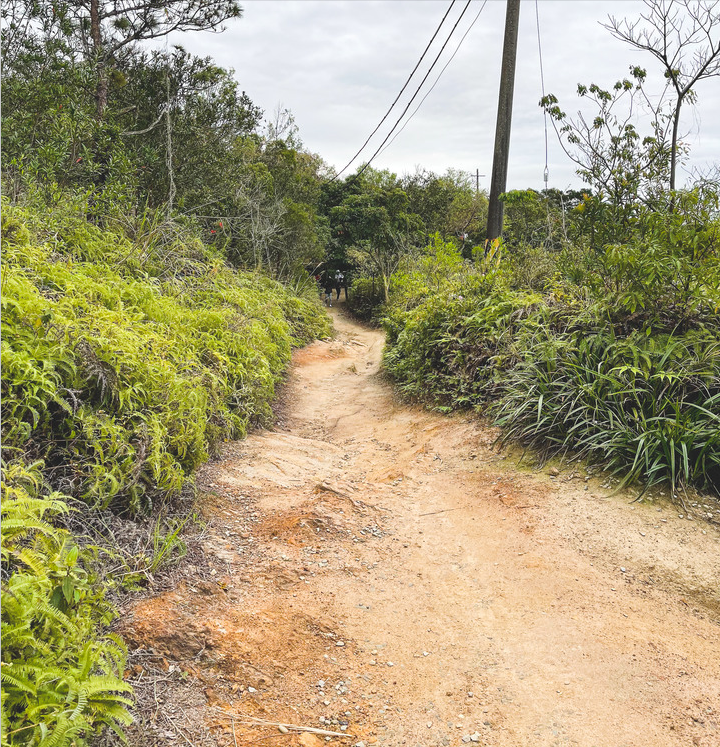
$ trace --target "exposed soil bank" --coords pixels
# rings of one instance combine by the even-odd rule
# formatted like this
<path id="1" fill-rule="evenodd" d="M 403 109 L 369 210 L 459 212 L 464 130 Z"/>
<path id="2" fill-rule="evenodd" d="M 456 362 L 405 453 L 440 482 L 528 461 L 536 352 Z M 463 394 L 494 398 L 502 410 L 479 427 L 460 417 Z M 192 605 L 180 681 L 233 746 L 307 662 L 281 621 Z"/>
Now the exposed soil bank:
<path id="1" fill-rule="evenodd" d="M 473 417 L 445 417 L 400 403 L 378 373 L 383 333 L 358 327 L 333 309 L 338 337 L 297 352 L 281 427 L 233 444 L 201 476 L 204 516 L 209 523 L 200 553 L 173 589 L 135 604 L 123 621 L 123 633 L 141 649 L 133 658 L 133 673 L 145 700 L 140 729 L 142 744 L 319 745 L 451 746 L 476 743 L 496 747 L 718 747 L 720 743 L 720 534 L 717 527 L 666 504 L 630 503 L 631 494 L 608 497 L 612 491 L 581 471 L 533 472 L 491 448 L 495 435 Z M 278 727 L 278 722 L 351 735 L 339 737 Z"/>

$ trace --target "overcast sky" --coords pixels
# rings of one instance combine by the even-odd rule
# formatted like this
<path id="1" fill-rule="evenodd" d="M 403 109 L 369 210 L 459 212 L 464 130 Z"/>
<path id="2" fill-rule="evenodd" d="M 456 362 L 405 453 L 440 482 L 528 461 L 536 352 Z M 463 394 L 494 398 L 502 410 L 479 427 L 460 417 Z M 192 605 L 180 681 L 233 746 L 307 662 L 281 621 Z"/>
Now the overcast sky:
<path id="1" fill-rule="evenodd" d="M 304 145 L 338 170 L 346 164 L 376 126 L 404 84 L 450 4 L 450 0 L 242 0 L 243 16 L 229 23 L 223 34 L 189 33 L 171 38 L 195 54 L 212 56 L 220 66 L 233 69 L 241 87 L 269 118 L 280 104 L 293 112 Z M 438 83 L 406 128 L 372 164 L 402 174 L 420 167 L 441 173 L 451 168 L 486 174 L 479 184 L 489 190 L 506 4 L 503 0 L 489 0 Z M 540 0 L 538 6 L 546 92 L 556 93 L 566 113 L 578 110 L 577 84 L 594 82 L 606 87 L 627 74 L 631 62 L 646 67 L 650 80 L 663 81 L 658 62 L 615 39 L 600 24 L 611 15 L 636 19 L 645 7 L 639 0 Z M 508 188 L 542 188 L 545 157 L 543 114 L 538 106 L 541 88 L 535 1 L 525 0 L 521 3 L 519 38 L 508 181 Z M 691 148 L 691 167 L 720 161 L 720 78 L 698 84 L 698 104 L 686 110 L 681 127 Z M 400 102 L 363 154 L 368 158 L 379 145 L 414 92 L 466 2 L 459 0 Z M 549 125 L 549 186 L 561 188 L 580 185 L 572 164 L 559 147 L 555 133 Z M 473 0 L 423 90 L 428 90 L 482 6 L 483 0 Z M 423 95 L 422 91 L 408 113 L 412 112 Z"/>

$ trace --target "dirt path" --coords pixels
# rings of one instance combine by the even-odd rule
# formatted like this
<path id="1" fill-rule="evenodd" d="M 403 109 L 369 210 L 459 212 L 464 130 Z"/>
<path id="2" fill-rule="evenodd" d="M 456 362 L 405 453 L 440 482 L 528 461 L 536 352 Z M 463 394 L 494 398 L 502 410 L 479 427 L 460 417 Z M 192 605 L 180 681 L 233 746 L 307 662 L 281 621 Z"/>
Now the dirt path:
<path id="1" fill-rule="evenodd" d="M 297 353 L 280 427 L 232 444 L 200 477 L 207 528 L 201 550 L 174 588 L 137 604 L 124 620 L 123 633 L 142 650 L 133 658 L 136 683 L 153 682 L 154 707 L 143 715 L 144 744 L 319 745 L 451 746 L 476 743 L 496 747 L 679 747 L 720 745 L 720 579 L 718 526 L 699 518 L 717 510 L 717 504 L 698 504 L 691 517 L 666 503 L 631 503 L 598 479 L 569 469 L 535 471 L 492 449 L 494 434 L 472 417 L 444 417 L 399 402 L 378 373 L 383 335 L 351 323 L 333 308 L 338 338 L 316 343 Z M 310 727 L 350 735 L 341 737 L 288 730 L 258 720 Z"/>

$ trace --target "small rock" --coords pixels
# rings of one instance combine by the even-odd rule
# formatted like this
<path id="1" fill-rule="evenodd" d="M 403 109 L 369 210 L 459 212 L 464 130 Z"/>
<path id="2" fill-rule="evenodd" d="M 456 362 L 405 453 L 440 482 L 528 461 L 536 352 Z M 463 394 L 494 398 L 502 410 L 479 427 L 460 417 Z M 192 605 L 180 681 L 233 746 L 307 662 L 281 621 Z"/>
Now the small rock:
<path id="1" fill-rule="evenodd" d="M 393 667 L 394 665 L 394 663 L 390 661 L 388 661 L 387 664 L 388 667 Z"/>
<path id="2" fill-rule="evenodd" d="M 247 689 L 249 693 L 256 693 L 257 691 L 257 689 L 253 687 L 248 687 Z"/>
<path id="3" fill-rule="evenodd" d="M 287 734 L 289 731 L 287 727 L 283 725 L 279 725 L 278 728 L 279 732 L 285 734 Z"/>
<path id="4" fill-rule="evenodd" d="M 478 743 L 480 740 L 480 734 L 477 732 L 473 733 L 475 734 L 470 735 L 470 741 L 474 743 Z"/>
<path id="5" fill-rule="evenodd" d="M 472 741 L 470 735 L 464 735 L 462 738 L 462 742 L 465 743 L 469 743 Z"/>
<path id="6" fill-rule="evenodd" d="M 551 467 L 548 471 L 549 475 L 557 477 L 560 473 L 559 469 L 556 467 Z"/>
<path id="7" fill-rule="evenodd" d="M 337 641 L 336 644 L 337 647 L 344 647 L 345 645 L 346 644 L 342 641 Z"/>

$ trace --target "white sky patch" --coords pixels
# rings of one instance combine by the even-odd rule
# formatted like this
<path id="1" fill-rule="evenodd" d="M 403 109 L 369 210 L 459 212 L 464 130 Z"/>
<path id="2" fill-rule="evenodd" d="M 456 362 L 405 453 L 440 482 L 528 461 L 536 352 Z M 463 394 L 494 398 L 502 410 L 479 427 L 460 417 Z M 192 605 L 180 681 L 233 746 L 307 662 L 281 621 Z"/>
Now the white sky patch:
<path id="1" fill-rule="evenodd" d="M 217 64 L 233 69 L 241 88 L 270 117 L 279 104 L 293 111 L 304 145 L 338 169 L 343 167 L 374 129 L 402 87 L 448 7 L 450 0 L 243 0 L 243 18 L 232 21 L 222 34 L 192 33 L 174 35 L 169 42 L 182 45 L 193 54 L 213 57 Z M 404 130 L 372 164 L 401 175 L 419 166 L 440 173 L 452 168 L 485 174 L 480 186 L 489 189 L 506 4 L 501 0 L 490 0 L 432 93 Z M 546 92 L 556 94 L 568 115 L 579 109 L 576 84 L 595 82 L 606 88 L 627 75 L 631 63 L 647 68 L 649 88 L 660 91 L 663 81 L 659 62 L 615 39 L 600 25 L 610 14 L 636 19 L 645 7 L 640 0 L 539 0 L 539 11 Z M 508 188 L 542 188 L 545 154 L 540 73 L 534 0 L 524 0 L 521 10 L 508 181 Z M 685 108 L 681 127 L 692 150 L 689 166 L 702 168 L 720 161 L 720 77 L 701 82 L 697 87 L 698 105 Z M 437 39 L 393 112 L 348 174 L 375 151 L 416 89 L 466 2 L 457 1 Z M 574 165 L 562 151 L 549 123 L 549 186 L 563 189 L 580 185 Z M 439 61 L 407 114 L 411 114 L 446 62 L 483 3 L 473 0 Z"/>

